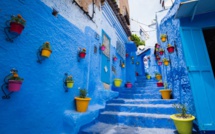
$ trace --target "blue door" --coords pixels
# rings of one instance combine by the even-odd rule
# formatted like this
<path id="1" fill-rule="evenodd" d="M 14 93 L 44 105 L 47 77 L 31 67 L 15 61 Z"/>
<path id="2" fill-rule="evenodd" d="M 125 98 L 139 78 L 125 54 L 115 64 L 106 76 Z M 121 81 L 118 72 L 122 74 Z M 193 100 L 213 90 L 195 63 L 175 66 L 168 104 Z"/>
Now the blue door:
<path id="1" fill-rule="evenodd" d="M 107 34 L 103 31 L 102 34 L 102 44 L 105 45 L 106 49 L 104 51 L 100 51 L 102 52 L 101 57 L 102 62 L 101 63 L 101 81 L 107 84 L 110 84 L 110 39 Z"/>
<path id="2" fill-rule="evenodd" d="M 215 130 L 215 86 L 214 77 L 212 69 L 207 50 L 204 38 L 202 31 L 202 29 L 198 28 L 182 27 L 180 30 L 182 38 L 184 54 L 187 67 L 189 73 L 189 77 L 195 105 L 197 115 L 197 119 L 200 130 Z"/>

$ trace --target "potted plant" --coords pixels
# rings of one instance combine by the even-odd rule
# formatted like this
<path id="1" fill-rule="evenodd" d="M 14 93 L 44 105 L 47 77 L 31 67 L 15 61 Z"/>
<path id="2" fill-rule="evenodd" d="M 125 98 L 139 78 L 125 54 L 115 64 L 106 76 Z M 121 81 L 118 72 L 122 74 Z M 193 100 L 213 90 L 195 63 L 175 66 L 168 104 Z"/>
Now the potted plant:
<path id="1" fill-rule="evenodd" d="M 130 56 L 128 55 L 130 54 L 126 53 L 126 57 Z"/>
<path id="2" fill-rule="evenodd" d="M 106 49 L 105 45 L 103 43 L 100 47 L 100 50 L 103 51 Z"/>
<path id="3" fill-rule="evenodd" d="M 159 64 L 157 65 L 162 65 L 162 61 L 159 60 L 157 63 Z"/>
<path id="4" fill-rule="evenodd" d="M 115 55 L 113 58 L 113 61 L 117 61 L 117 57 Z"/>
<path id="5" fill-rule="evenodd" d="M 165 58 L 163 60 L 164 65 L 167 66 L 169 65 L 169 60 Z"/>
<path id="6" fill-rule="evenodd" d="M 164 85 L 164 89 L 158 91 L 160 92 L 163 99 L 170 99 L 171 95 L 171 91 L 172 92 L 169 88 L 168 90 L 168 85 L 165 81 Z"/>
<path id="7" fill-rule="evenodd" d="M 20 14 L 16 15 L 18 16 L 12 16 L 10 22 L 10 32 L 15 32 L 13 33 L 21 34 L 21 33 L 25 26 L 26 22 Z"/>
<path id="8" fill-rule="evenodd" d="M 148 80 L 151 79 L 151 75 L 150 77 L 149 73 L 145 73 L 145 75 Z"/>
<path id="9" fill-rule="evenodd" d="M 167 39 L 167 35 L 165 34 L 161 34 L 160 38 L 162 42 L 166 42 Z"/>
<path id="10" fill-rule="evenodd" d="M 139 62 L 136 62 L 136 65 L 139 65 Z"/>
<path id="11" fill-rule="evenodd" d="M 127 82 L 126 85 L 127 88 L 131 88 L 132 87 L 132 83 L 131 82 Z"/>
<path id="12" fill-rule="evenodd" d="M 122 80 L 120 79 L 115 78 L 114 80 L 114 84 L 116 87 L 120 87 L 122 82 Z"/>
<path id="13" fill-rule="evenodd" d="M 86 49 L 85 48 L 81 49 L 81 51 L 79 53 L 79 57 L 81 58 L 85 58 L 86 54 Z"/>
<path id="14" fill-rule="evenodd" d="M 51 54 L 52 52 L 51 47 L 49 42 L 45 42 L 42 47 L 42 49 L 41 56 L 46 57 L 48 58 Z"/>
<path id="15" fill-rule="evenodd" d="M 187 109 L 185 105 L 186 104 L 174 104 L 173 107 L 176 108 L 176 109 L 178 113 L 179 114 L 174 114 L 169 117 L 173 120 L 177 130 L 179 134 L 192 134 L 192 129 L 193 121 L 195 118 L 196 117 L 190 114 L 187 114 Z"/>
<path id="16" fill-rule="evenodd" d="M 67 76 L 66 80 L 66 84 L 67 88 L 72 88 L 74 84 L 74 83 L 73 79 L 71 75 Z"/>
<path id="17" fill-rule="evenodd" d="M 159 50 L 159 54 L 162 55 L 164 54 L 164 49 L 160 48 Z"/>
<path id="18" fill-rule="evenodd" d="M 157 72 L 156 71 L 155 76 L 157 80 L 161 80 L 162 78 L 161 74 Z"/>
<path id="19" fill-rule="evenodd" d="M 156 60 L 160 61 L 159 60 L 161 59 L 159 55 L 156 55 Z"/>
<path id="20" fill-rule="evenodd" d="M 159 80 L 157 83 L 157 87 L 163 87 L 164 86 L 162 80 Z"/>
<path id="21" fill-rule="evenodd" d="M 174 51 L 174 46 L 171 46 L 171 44 L 168 44 L 167 49 L 169 53 L 173 53 Z"/>
<path id="22" fill-rule="evenodd" d="M 79 112 L 86 112 L 88 108 L 89 102 L 91 99 L 92 98 L 86 97 L 87 93 L 86 89 L 80 89 L 80 92 L 79 97 L 75 97 L 76 103 L 76 110 Z"/>
<path id="23" fill-rule="evenodd" d="M 123 68 L 125 68 L 125 65 L 122 61 L 121 66 Z"/>
<path id="24" fill-rule="evenodd" d="M 8 80 L 8 90 L 12 92 L 15 91 L 19 91 L 21 87 L 22 83 L 24 79 L 19 77 L 17 72 L 14 72 L 10 78 Z"/>

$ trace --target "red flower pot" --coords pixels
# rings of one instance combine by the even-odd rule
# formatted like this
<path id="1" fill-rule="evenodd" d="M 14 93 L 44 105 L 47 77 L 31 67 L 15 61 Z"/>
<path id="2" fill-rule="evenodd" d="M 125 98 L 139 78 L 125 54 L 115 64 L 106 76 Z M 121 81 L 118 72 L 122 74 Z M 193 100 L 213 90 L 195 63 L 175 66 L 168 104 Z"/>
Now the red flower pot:
<path id="1" fill-rule="evenodd" d="M 140 75 L 138 74 L 140 73 L 136 72 L 136 76 Z"/>
<path id="2" fill-rule="evenodd" d="M 164 86 L 162 82 L 158 82 L 157 85 L 157 87 L 163 87 Z"/>
<path id="3" fill-rule="evenodd" d="M 21 87 L 22 83 L 22 81 L 10 80 L 9 81 L 8 86 L 8 90 L 11 91 L 19 91 Z"/>
<path id="4" fill-rule="evenodd" d="M 85 58 L 86 54 L 85 52 L 80 52 L 79 55 L 80 58 Z"/>
<path id="5" fill-rule="evenodd" d="M 164 54 L 164 51 L 160 51 L 159 54 L 162 55 Z"/>
<path id="6" fill-rule="evenodd" d="M 169 53 L 173 53 L 174 51 L 174 46 L 171 46 L 167 48 L 167 49 Z"/>
<path id="7" fill-rule="evenodd" d="M 132 83 L 128 82 L 130 83 L 126 83 L 126 87 L 129 88 L 133 87 L 132 86 Z"/>
<path id="8" fill-rule="evenodd" d="M 104 45 L 100 47 L 101 51 L 104 51 L 106 48 Z"/>
<path id="9" fill-rule="evenodd" d="M 161 57 L 156 57 L 156 61 L 157 59 L 159 62 L 160 58 Z"/>
<path id="10" fill-rule="evenodd" d="M 126 57 L 130 56 L 128 55 L 130 54 L 126 53 Z"/>
<path id="11" fill-rule="evenodd" d="M 115 57 L 114 56 L 113 61 L 117 61 L 117 58 Z"/>
<path id="12" fill-rule="evenodd" d="M 18 33 L 16 34 L 21 34 L 21 33 L 24 28 L 24 26 L 20 24 L 15 22 L 11 22 L 10 25 L 10 31 L 13 32 Z"/>

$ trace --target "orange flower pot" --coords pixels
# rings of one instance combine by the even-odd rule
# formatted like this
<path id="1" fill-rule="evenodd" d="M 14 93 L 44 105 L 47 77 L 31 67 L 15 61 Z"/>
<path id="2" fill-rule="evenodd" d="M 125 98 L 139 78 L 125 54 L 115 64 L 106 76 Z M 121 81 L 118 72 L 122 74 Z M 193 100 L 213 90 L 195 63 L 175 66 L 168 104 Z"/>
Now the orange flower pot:
<path id="1" fill-rule="evenodd" d="M 156 75 L 156 79 L 159 80 L 163 79 L 162 78 L 162 76 L 160 75 Z"/>
<path id="2" fill-rule="evenodd" d="M 51 57 L 50 56 L 52 52 L 51 50 L 46 49 L 42 49 L 42 51 L 41 56 L 49 58 L 47 57 Z"/>
<path id="3" fill-rule="evenodd" d="M 76 103 L 76 110 L 79 112 L 86 112 L 88 108 L 89 103 L 91 99 L 92 98 L 83 98 L 75 97 Z"/>
<path id="4" fill-rule="evenodd" d="M 172 91 L 168 89 L 162 89 L 164 90 L 159 90 L 159 92 L 160 92 L 163 99 L 170 99 L 171 93 Z"/>

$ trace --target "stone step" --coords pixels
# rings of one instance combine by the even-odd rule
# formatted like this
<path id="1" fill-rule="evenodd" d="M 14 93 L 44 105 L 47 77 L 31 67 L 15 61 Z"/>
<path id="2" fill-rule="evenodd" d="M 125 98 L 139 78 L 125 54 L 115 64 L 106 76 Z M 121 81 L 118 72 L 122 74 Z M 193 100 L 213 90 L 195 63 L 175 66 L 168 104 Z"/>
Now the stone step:
<path id="1" fill-rule="evenodd" d="M 91 126 L 83 128 L 79 133 L 80 134 L 173 134 L 175 133 L 175 129 L 171 129 L 157 128 L 149 128 L 137 127 L 133 127 L 121 124 L 117 124 L 113 125 L 114 124 L 109 124 L 101 122 L 97 122 Z"/>
<path id="2" fill-rule="evenodd" d="M 126 93 L 131 94 L 131 93 L 135 94 L 139 93 L 143 94 L 141 93 L 153 93 L 158 92 L 159 94 L 159 90 L 163 89 L 165 88 L 140 88 L 138 89 L 129 89 L 123 90 L 119 93 Z"/>
<path id="3" fill-rule="evenodd" d="M 116 98 L 118 99 L 114 99 L 108 102 L 109 105 L 109 103 L 113 103 L 128 104 L 174 104 L 178 103 L 177 99 L 171 99 L 167 100 L 161 99 L 130 99 Z"/>
<path id="4" fill-rule="evenodd" d="M 153 94 L 149 93 L 151 94 L 131 94 L 121 93 L 119 94 L 119 98 L 132 99 L 161 99 L 161 94 L 160 96 L 159 92 L 157 92 Z"/>
<path id="5" fill-rule="evenodd" d="M 175 129 L 174 123 L 173 122 L 170 118 L 170 115 L 164 114 L 158 114 L 140 113 L 120 112 L 108 111 L 103 111 L 105 112 L 100 113 L 99 117 L 99 121 L 110 124 L 116 124 L 121 123 L 125 125 L 137 127 L 140 126 L 138 127 L 156 128 L 168 128 Z"/>
<path id="6" fill-rule="evenodd" d="M 171 104 L 124 104 L 114 103 L 110 103 L 106 105 L 105 111 L 123 112 L 127 112 L 142 113 L 160 114 L 173 114 L 177 112 L 172 106 Z"/>

